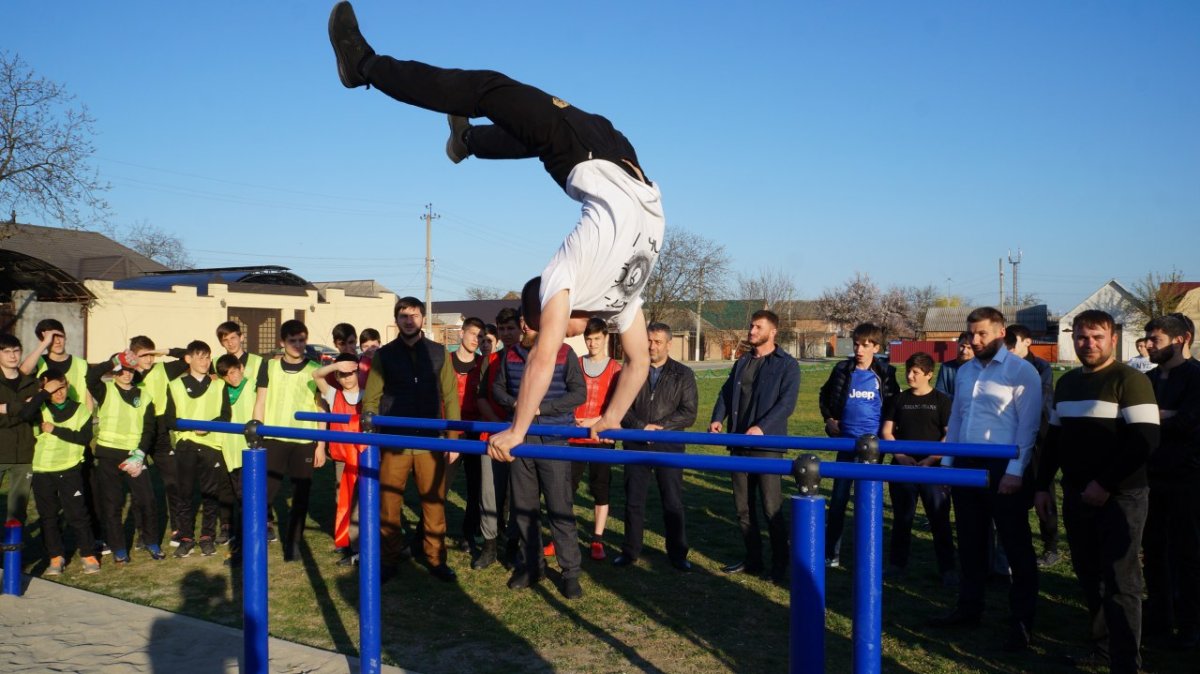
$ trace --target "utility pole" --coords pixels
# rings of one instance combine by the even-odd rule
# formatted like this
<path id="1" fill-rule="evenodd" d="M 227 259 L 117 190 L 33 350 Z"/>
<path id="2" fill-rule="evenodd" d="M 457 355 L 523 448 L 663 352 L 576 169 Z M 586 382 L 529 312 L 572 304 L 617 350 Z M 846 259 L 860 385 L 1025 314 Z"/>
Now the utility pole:
<path id="1" fill-rule="evenodd" d="M 701 313 L 703 301 L 704 289 L 704 283 L 703 279 L 704 273 L 704 266 L 702 262 L 700 267 L 696 317 L 695 358 L 696 362 L 701 360 Z"/>
<path id="2" fill-rule="evenodd" d="M 1018 267 L 1022 260 L 1022 252 L 1019 247 L 1015 260 L 1010 250 L 1008 253 L 1008 260 L 1012 267 L 1012 282 L 1013 288 L 1012 295 L 1015 308 L 1020 302 L 1019 288 L 1018 281 Z"/>
<path id="3" fill-rule="evenodd" d="M 998 258 L 999 286 L 999 304 L 997 308 L 1002 312 L 1004 311 L 1005 296 L 1004 285 L 1004 279 L 1003 258 Z"/>
<path id="4" fill-rule="evenodd" d="M 425 267 L 426 274 L 425 289 L 425 317 L 424 330 L 426 337 L 432 338 L 432 324 L 433 320 L 432 309 L 432 268 L 433 260 L 431 252 L 431 230 L 432 220 L 442 217 L 432 212 L 432 204 L 428 203 L 426 207 L 426 213 L 421 216 L 426 225 L 426 244 Z"/>

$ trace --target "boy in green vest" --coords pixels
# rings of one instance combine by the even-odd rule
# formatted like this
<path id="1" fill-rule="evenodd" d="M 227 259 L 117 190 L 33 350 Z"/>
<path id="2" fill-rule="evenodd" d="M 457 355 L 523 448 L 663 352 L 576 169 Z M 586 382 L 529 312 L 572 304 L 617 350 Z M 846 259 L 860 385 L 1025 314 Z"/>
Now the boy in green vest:
<path id="1" fill-rule="evenodd" d="M 316 386 L 311 373 L 319 366 L 306 356 L 308 330 L 302 321 L 288 320 L 280 326 L 280 342 L 283 349 L 283 358 L 268 360 L 259 370 L 254 418 L 270 426 L 316 429 L 320 427 L 319 423 L 295 421 L 294 414 L 299 411 L 321 412 Z M 285 561 L 299 560 L 299 544 L 302 539 L 308 510 L 313 471 L 325 464 L 324 443 L 289 439 L 265 438 L 262 443 L 267 452 L 268 476 L 268 503 L 273 501 L 285 476 L 291 477 L 293 492 L 287 530 L 283 539 L 284 546 L 283 555 Z"/>
<path id="2" fill-rule="evenodd" d="M 42 537 L 50 560 L 44 576 L 61 576 L 65 565 L 65 551 L 59 514 L 60 508 L 66 521 L 74 530 L 79 553 L 86 575 L 100 571 L 100 563 L 94 555 L 95 543 L 83 494 L 83 477 L 84 449 L 90 444 L 92 436 L 91 413 L 84 404 L 68 398 L 68 385 L 65 375 L 55 370 L 49 370 L 39 377 L 40 388 L 19 414 L 25 422 L 33 426 L 36 437 L 32 467 L 33 473 L 32 481 L 34 497 L 41 523 Z"/>
<path id="3" fill-rule="evenodd" d="M 188 557 L 198 544 L 203 556 L 212 556 L 216 551 L 215 537 L 219 502 L 229 500 L 225 493 L 228 488 L 228 475 L 222 455 L 223 441 L 219 434 L 179 429 L 177 423 L 179 419 L 208 421 L 229 419 L 228 399 L 224 396 L 224 384 L 209 377 L 211 366 L 211 349 L 204 341 L 194 340 L 185 347 L 184 360 L 189 368 L 185 374 L 169 382 L 165 416 L 174 441 L 177 485 L 181 499 L 176 525 L 179 529 L 179 545 L 173 555 L 178 558 Z M 199 484 L 202 508 L 201 530 L 198 542 L 194 536 L 196 513 L 191 495 Z"/>
<path id="4" fill-rule="evenodd" d="M 233 434 L 220 434 L 222 455 L 229 478 L 229 489 L 225 490 L 226 500 L 222 505 L 222 512 L 229 511 L 232 531 L 229 553 L 225 560 L 225 565 L 235 567 L 241 566 L 241 514 L 242 488 L 241 481 L 242 451 L 247 447 L 244 436 Z M 215 369 L 223 384 L 223 395 L 229 408 L 231 423 L 244 424 L 253 419 L 256 398 L 255 393 L 255 383 L 245 376 L 245 370 L 241 361 L 234 353 L 228 353 L 217 359 Z"/>
<path id="5" fill-rule="evenodd" d="M 126 486 L 130 492 L 133 508 L 142 512 L 134 520 L 140 523 L 140 538 L 148 544 L 160 542 L 161 536 L 154 533 L 158 523 L 157 509 L 150 474 L 145 469 L 145 455 L 153 439 L 154 419 L 149 397 L 141 387 L 135 384 L 136 357 L 127 351 L 114 355 L 109 361 L 89 366 L 86 379 L 87 389 L 95 401 L 99 423 L 94 452 L 97 499 L 100 507 L 99 516 L 116 563 L 125 565 L 129 560 L 122 517 Z M 111 373 L 111 381 L 104 382 L 101 377 Z M 161 555 L 150 551 L 153 559 L 161 559 Z"/>

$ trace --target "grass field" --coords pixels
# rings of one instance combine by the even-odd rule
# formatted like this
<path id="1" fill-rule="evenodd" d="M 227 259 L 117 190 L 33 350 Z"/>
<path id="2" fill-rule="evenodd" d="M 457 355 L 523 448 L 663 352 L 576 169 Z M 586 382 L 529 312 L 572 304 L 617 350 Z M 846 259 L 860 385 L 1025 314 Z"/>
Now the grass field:
<path id="1" fill-rule="evenodd" d="M 467 554 L 451 550 L 449 564 L 459 572 L 458 584 L 439 583 L 417 564 L 405 565 L 398 577 L 383 588 L 383 645 L 385 661 L 421 672 L 781 672 L 787 669 L 788 591 L 756 578 L 722 575 L 717 568 L 742 556 L 728 474 L 688 472 L 684 492 L 693 574 L 682 574 L 669 567 L 663 548 L 661 515 L 655 490 L 651 489 L 644 556 L 635 566 L 620 570 L 583 556 L 584 599 L 569 603 L 546 581 L 530 591 L 512 592 L 505 587 L 507 573 L 499 566 L 472 572 Z M 914 555 L 907 578 L 886 584 L 884 595 L 884 670 L 890 672 L 1076 672 L 1058 662 L 1063 654 L 1085 650 L 1086 617 L 1068 560 L 1042 573 L 1036 640 L 1032 652 L 1012 657 L 1000 651 L 1007 612 L 1004 588 L 990 588 L 984 626 L 967 632 L 925 628 L 926 620 L 951 608 L 955 592 L 942 587 L 934 570 L 931 541 L 919 514 Z M 358 585 L 356 571 L 336 567 L 330 535 L 334 492 L 332 468 L 318 470 L 306 545 L 301 562 L 283 564 L 278 544 L 270 547 L 270 628 L 272 635 L 326 649 L 356 654 Z M 236 627 L 240 625 L 240 579 L 222 566 L 220 555 L 154 562 L 138 552 L 130 565 L 118 569 L 107 560 L 102 573 L 85 577 L 74 560 L 59 582 Z M 827 672 L 850 671 L 851 572 L 845 567 L 828 571 Z M 805 363 L 798 408 L 788 424 L 792 435 L 820 435 L 822 427 L 815 397 L 832 364 Z M 703 427 L 727 370 L 699 371 L 700 413 L 695 429 Z M 621 467 L 614 467 L 612 509 L 608 537 L 611 558 L 622 535 L 623 481 Z M 1159 672 L 1196 671 L 1195 662 L 1166 651 L 1149 650 L 1146 668 Z M 451 532 L 457 532 L 463 506 L 461 475 L 447 506 Z M 591 500 L 582 486 L 575 507 L 582 533 L 591 531 Z M 27 572 L 39 575 L 46 566 L 37 536 L 25 556 Z M 852 509 L 842 560 L 852 560 Z M 690 452 L 725 453 L 715 448 L 689 447 Z M 795 493 L 791 480 L 785 480 L 785 493 Z"/>

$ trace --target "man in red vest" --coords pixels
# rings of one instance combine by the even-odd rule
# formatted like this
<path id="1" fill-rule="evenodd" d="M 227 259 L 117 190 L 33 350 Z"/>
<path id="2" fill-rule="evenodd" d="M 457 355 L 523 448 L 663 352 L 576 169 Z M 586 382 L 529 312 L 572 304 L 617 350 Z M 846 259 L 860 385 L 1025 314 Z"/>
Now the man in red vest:
<path id="1" fill-rule="evenodd" d="M 608 403 L 613 386 L 621 369 L 621 364 L 607 355 L 608 332 L 605 321 L 594 317 L 588 321 L 584 332 L 587 354 L 579 359 L 584 376 L 587 400 L 575 410 L 576 424 L 589 427 L 600 418 Z M 591 558 L 598 561 L 606 558 L 603 542 L 603 535 L 609 510 L 609 491 L 611 479 L 611 466 L 606 463 L 573 462 L 571 475 L 572 495 L 576 493 L 585 467 L 589 468 L 588 473 L 589 487 L 594 503 L 594 525 L 591 546 Z M 575 439 L 571 444 L 593 447 L 608 447 L 604 444 Z"/>

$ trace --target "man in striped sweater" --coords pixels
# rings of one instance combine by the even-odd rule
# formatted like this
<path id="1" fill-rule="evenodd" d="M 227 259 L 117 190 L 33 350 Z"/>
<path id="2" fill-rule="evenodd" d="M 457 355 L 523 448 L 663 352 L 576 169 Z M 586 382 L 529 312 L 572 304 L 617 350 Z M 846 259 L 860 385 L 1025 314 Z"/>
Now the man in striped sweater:
<path id="1" fill-rule="evenodd" d="M 1100 310 L 1087 310 L 1077 315 L 1072 325 L 1074 349 L 1083 366 L 1064 375 L 1057 385 L 1046 444 L 1036 476 L 1035 506 L 1040 517 L 1049 518 L 1053 477 L 1062 469 L 1063 515 L 1073 565 L 1089 610 L 1092 650 L 1074 664 L 1109 665 L 1111 672 L 1137 672 L 1140 668 L 1142 574 L 1138 557 L 1148 509 L 1147 459 L 1159 441 L 1159 413 L 1153 389 L 1145 375 L 1115 359 L 1117 339 L 1113 317 Z"/>

